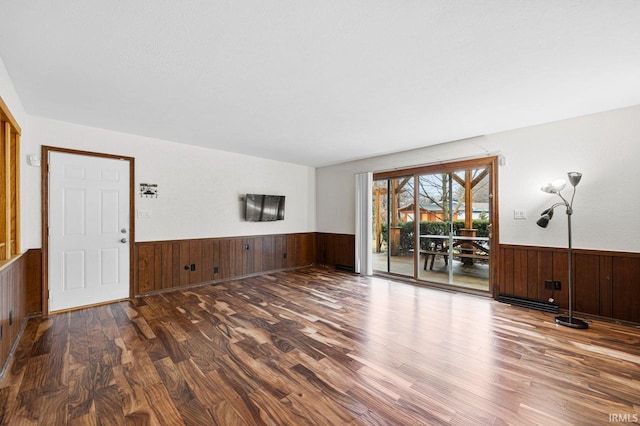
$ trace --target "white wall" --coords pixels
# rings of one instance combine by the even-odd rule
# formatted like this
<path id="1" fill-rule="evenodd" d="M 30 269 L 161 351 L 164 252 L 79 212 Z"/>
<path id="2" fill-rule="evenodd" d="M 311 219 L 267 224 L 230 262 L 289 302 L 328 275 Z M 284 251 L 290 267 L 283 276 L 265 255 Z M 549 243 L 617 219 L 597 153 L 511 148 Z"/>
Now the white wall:
<path id="1" fill-rule="evenodd" d="M 135 198 L 136 209 L 151 210 L 152 218 L 136 218 L 136 241 L 146 241 L 305 232 L 315 232 L 315 172 L 313 168 L 149 138 L 30 116 L 30 141 L 22 146 L 23 153 L 39 153 L 42 145 L 135 157 L 135 178 L 136 192 L 140 182 L 158 184 L 159 196 L 155 199 Z M 285 221 L 255 223 L 243 221 L 243 205 L 239 198 L 246 193 L 266 193 L 286 196 Z M 31 230 L 26 247 L 41 247 L 40 168 L 27 167 L 28 186 L 22 197 L 30 208 L 27 220 L 22 226 Z"/>
<path id="2" fill-rule="evenodd" d="M 136 209 L 152 210 L 151 219 L 136 219 L 137 241 L 316 231 L 354 234 L 355 230 L 354 213 L 354 174 L 363 171 L 377 171 L 499 153 L 505 156 L 507 164 L 499 169 L 500 243 L 564 247 L 566 243 L 565 217 L 557 215 L 545 231 L 534 224 L 540 212 L 554 202 L 554 197 L 538 190 L 542 182 L 564 177 L 567 171 L 581 171 L 584 175 L 575 200 L 574 229 L 574 247 L 595 249 L 640 252 L 640 222 L 637 218 L 640 208 L 640 169 L 640 106 L 622 109 L 395 154 L 313 170 L 307 167 L 185 145 L 28 116 L 0 57 L 0 94 L 22 128 L 21 185 L 22 202 L 21 211 L 23 249 L 40 247 L 40 168 L 26 166 L 26 154 L 39 153 L 41 144 L 136 157 L 136 185 L 141 182 L 158 183 L 160 191 L 159 199 L 136 199 Z M 247 192 L 260 192 L 287 195 L 286 221 L 271 223 L 248 223 L 241 220 L 241 205 L 237 197 Z M 513 220 L 513 212 L 515 208 L 528 210 L 527 220 Z"/>
<path id="3" fill-rule="evenodd" d="M 0 56 L 0 96 L 8 107 L 21 128 L 27 124 L 27 115 L 4 64 Z"/>
<path id="4" fill-rule="evenodd" d="M 500 153 L 506 158 L 506 165 L 499 167 L 499 193 L 500 243 L 508 244 L 565 247 L 567 238 L 566 216 L 560 208 L 546 230 L 539 227 L 535 223 L 541 211 L 559 199 L 538 189 L 543 183 L 559 178 L 565 178 L 568 171 L 583 172 L 583 178 L 578 187 L 574 204 L 573 227 L 573 243 L 576 248 L 640 252 L 640 221 L 638 217 L 640 211 L 640 106 L 627 108 L 430 147 L 317 169 L 317 228 L 318 232 L 355 233 L 354 210 L 354 173 L 367 171 L 373 172 L 424 164 L 431 164 L 459 158 L 483 156 Z M 513 220 L 513 209 L 527 209 L 527 220 Z"/>

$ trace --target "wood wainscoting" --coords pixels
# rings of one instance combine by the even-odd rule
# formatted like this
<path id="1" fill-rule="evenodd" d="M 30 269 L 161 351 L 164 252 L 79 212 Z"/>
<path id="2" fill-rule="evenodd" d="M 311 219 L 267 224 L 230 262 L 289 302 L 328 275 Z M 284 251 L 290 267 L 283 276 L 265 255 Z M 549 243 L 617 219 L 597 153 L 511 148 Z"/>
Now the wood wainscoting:
<path id="1" fill-rule="evenodd" d="M 289 234 L 167 241 L 142 242 L 136 244 L 136 273 L 134 295 L 141 295 L 163 290 L 252 275 L 270 271 L 297 268 L 314 264 L 333 268 L 337 266 L 353 269 L 355 265 L 355 236 L 350 234 L 318 233 L 297 233 Z"/>
<path id="2" fill-rule="evenodd" d="M 41 250 L 30 250 L 23 254 L 1 262 L 0 267 L 0 374 L 3 370 L 7 359 L 15 342 L 19 337 L 22 326 L 25 322 L 27 315 L 39 311 L 41 306 L 40 300 L 41 266 L 40 268 Z"/>
<path id="3" fill-rule="evenodd" d="M 136 259 L 134 294 L 141 295 L 163 290 L 253 275 L 271 271 L 295 268 L 312 265 L 315 260 L 315 233 L 288 234 L 164 241 L 135 243 Z"/>
<path id="4" fill-rule="evenodd" d="M 39 247 L 38 249 L 30 249 L 24 254 L 26 263 L 26 314 L 40 314 L 42 309 L 42 251 Z"/>
<path id="5" fill-rule="evenodd" d="M 630 253 L 573 249 L 574 311 L 631 322 L 640 323 L 640 253 Z M 545 280 L 556 280 L 562 282 L 562 289 L 552 295 L 563 309 L 568 309 L 568 255 L 566 249 L 510 245 L 500 245 L 499 294 L 546 301 L 552 294 L 552 290 L 546 290 L 544 284 Z"/>
<path id="6" fill-rule="evenodd" d="M 317 233 L 316 264 L 333 268 L 337 266 L 352 270 L 355 266 L 355 235 L 349 234 L 321 233 Z"/>

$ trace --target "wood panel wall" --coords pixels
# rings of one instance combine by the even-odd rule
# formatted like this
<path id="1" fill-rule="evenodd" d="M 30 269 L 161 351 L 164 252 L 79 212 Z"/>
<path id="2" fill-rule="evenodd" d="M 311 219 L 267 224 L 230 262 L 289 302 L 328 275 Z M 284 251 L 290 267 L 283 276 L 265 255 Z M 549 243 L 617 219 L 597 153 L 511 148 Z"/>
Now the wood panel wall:
<path id="1" fill-rule="evenodd" d="M 40 286 L 41 281 L 39 272 L 41 268 L 39 258 L 40 250 L 30 250 L 24 254 L 15 256 L 8 261 L 3 261 L 0 265 L 0 326 L 1 330 L 0 347 L 0 371 L 2 371 L 15 341 L 19 336 L 21 328 L 29 313 L 34 313 L 40 310 Z"/>
<path id="2" fill-rule="evenodd" d="M 42 307 L 42 249 L 30 249 L 24 254 L 26 263 L 26 314 L 36 314 L 41 313 Z"/>
<path id="3" fill-rule="evenodd" d="M 298 233 L 293 234 L 201 239 L 136 243 L 136 277 L 134 287 L 134 294 L 139 295 L 161 290 L 257 274 L 269 271 L 300 267 L 315 264 L 315 233 Z"/>
<path id="4" fill-rule="evenodd" d="M 347 234 L 314 233 L 276 235 L 135 243 L 136 255 L 134 293 L 140 294 L 204 282 L 215 281 L 281 269 L 286 269 L 315 264 L 333 268 L 337 265 L 355 267 L 355 236 Z M 574 249 L 574 309 L 579 312 L 640 323 L 640 254 Z M 567 267 L 567 249 L 509 245 L 500 245 L 496 294 L 510 295 L 546 301 L 551 295 L 551 290 L 544 290 L 545 279 L 562 281 L 562 291 L 556 291 L 554 296 L 564 310 L 568 308 Z M 9 291 L 4 283 L 8 280 L 14 282 L 12 297 L 26 298 L 25 313 L 38 313 L 41 308 L 41 249 L 28 251 L 19 262 L 1 271 L 2 291 Z M 12 268 L 18 268 L 17 280 L 4 276 Z M 10 294 L 1 293 L 0 308 L 4 309 Z M 195 271 L 191 271 L 191 263 L 196 265 Z M 183 268 L 189 264 L 189 271 Z M 20 277 L 26 275 L 25 281 Z"/>
<path id="5" fill-rule="evenodd" d="M 321 233 L 317 233 L 316 264 L 330 267 L 343 266 L 350 268 L 355 268 L 355 235 L 347 234 Z"/>
<path id="6" fill-rule="evenodd" d="M 574 249 L 573 267 L 574 287 L 574 311 L 633 322 L 640 323 L 640 253 L 608 252 Z M 552 290 L 545 290 L 544 280 L 556 280 L 562 282 L 562 291 L 555 291 L 554 297 L 563 309 L 568 309 L 568 261 L 566 249 L 508 245 L 500 245 L 500 265 L 498 281 L 499 294 L 542 300 L 547 300 L 552 294 Z"/>

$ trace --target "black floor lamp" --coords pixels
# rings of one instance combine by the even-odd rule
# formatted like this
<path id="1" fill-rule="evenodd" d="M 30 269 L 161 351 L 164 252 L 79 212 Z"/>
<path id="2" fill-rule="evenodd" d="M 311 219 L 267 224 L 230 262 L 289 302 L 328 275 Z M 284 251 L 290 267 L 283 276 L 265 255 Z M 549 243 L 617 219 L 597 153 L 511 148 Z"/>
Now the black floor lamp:
<path id="1" fill-rule="evenodd" d="M 573 192 L 570 202 L 565 199 L 561 193 L 567 183 L 563 180 L 559 180 L 543 185 L 541 190 L 545 192 L 558 195 L 563 200 L 543 211 L 536 224 L 545 229 L 553 216 L 553 212 L 556 207 L 565 206 L 566 210 L 568 226 L 568 281 L 569 301 L 568 316 L 557 316 L 555 320 L 557 324 L 578 329 L 588 329 L 588 324 L 584 321 L 577 318 L 573 318 L 573 302 L 572 289 L 573 285 L 572 268 L 572 233 L 571 218 L 573 211 L 572 207 L 577 185 L 581 181 L 582 174 L 577 172 L 568 172 L 568 177 L 569 181 L 573 187 Z"/>

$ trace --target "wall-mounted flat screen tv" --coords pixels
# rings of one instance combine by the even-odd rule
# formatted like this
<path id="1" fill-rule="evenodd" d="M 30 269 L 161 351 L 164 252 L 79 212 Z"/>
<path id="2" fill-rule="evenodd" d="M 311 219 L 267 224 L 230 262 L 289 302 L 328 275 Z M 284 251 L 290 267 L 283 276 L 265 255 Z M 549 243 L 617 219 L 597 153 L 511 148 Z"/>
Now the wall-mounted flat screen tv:
<path id="1" fill-rule="evenodd" d="M 257 222 L 262 221 L 269 221 L 284 220 L 285 204 L 285 196 L 277 195 L 246 194 L 245 199 L 245 220 Z"/>

